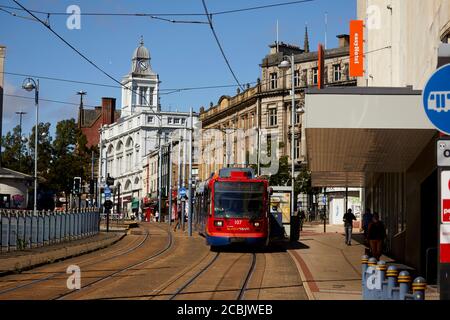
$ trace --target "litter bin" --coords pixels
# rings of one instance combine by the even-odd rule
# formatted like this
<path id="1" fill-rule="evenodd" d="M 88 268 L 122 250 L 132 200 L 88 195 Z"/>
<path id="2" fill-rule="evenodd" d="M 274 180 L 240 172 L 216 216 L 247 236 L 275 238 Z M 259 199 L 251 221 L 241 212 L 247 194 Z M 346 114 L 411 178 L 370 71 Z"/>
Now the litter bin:
<path id="1" fill-rule="evenodd" d="M 295 242 L 293 241 L 298 241 L 300 237 L 300 217 L 297 215 L 295 215 L 290 217 L 290 227 L 291 225 L 290 234 L 290 241 Z"/>

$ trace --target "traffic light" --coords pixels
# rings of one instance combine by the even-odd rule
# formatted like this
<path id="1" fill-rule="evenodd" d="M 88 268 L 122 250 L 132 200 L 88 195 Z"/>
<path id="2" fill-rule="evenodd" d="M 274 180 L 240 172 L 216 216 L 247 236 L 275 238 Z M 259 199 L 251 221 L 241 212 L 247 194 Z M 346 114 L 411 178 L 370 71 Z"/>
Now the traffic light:
<path id="1" fill-rule="evenodd" d="M 81 192 L 81 177 L 74 177 L 73 192 L 75 194 L 80 194 Z"/>
<path id="2" fill-rule="evenodd" d="M 113 202 L 110 200 L 106 200 L 104 203 L 104 208 L 109 210 L 112 209 L 113 205 Z"/>
<path id="3" fill-rule="evenodd" d="M 106 184 L 109 186 L 113 185 L 115 180 L 115 179 L 109 176 L 109 173 L 108 176 L 106 179 Z"/>

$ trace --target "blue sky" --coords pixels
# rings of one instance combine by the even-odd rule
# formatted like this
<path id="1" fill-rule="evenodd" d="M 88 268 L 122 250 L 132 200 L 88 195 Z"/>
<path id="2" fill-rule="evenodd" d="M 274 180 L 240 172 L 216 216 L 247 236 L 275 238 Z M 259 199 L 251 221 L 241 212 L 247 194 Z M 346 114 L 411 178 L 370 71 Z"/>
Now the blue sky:
<path id="1" fill-rule="evenodd" d="M 203 24 L 175 24 L 143 17 L 82 17 L 80 30 L 69 30 L 66 26 L 67 17 L 50 15 L 51 27 L 83 53 L 119 81 L 130 71 L 132 54 L 143 35 L 146 47 L 150 50 L 152 68 L 160 75 L 161 89 L 236 84 L 223 59 L 208 26 Z M 337 46 L 335 35 L 349 32 L 349 21 L 356 17 L 356 0 L 317 0 L 312 2 L 245 12 L 214 16 L 214 25 L 225 52 L 238 78 L 241 83 L 255 82 L 260 75 L 259 63 L 269 51 L 268 45 L 276 41 L 276 21 L 279 20 L 279 40 L 303 47 L 305 23 L 308 23 L 311 49 L 316 49 L 318 42 L 324 42 L 324 14 L 328 11 L 328 48 Z M 39 23 L 15 17 L 0 11 L 0 44 L 7 46 L 6 72 L 47 76 L 114 85 L 116 84 L 86 62 Z M 49 12 L 65 12 L 68 6 L 75 4 L 81 8 L 81 12 L 204 13 L 201 0 L 161 0 L 157 1 L 117 0 L 74 1 L 40 0 L 19 0 L 26 8 Z M 93 106 L 101 104 L 101 97 L 115 97 L 120 108 L 121 89 L 58 82 L 40 79 L 40 98 L 78 103 L 79 98 L 75 93 L 80 90 L 88 91 L 84 104 Z M 202 106 L 208 106 L 211 101 L 215 103 L 223 94 L 234 95 L 237 88 L 214 89 L 189 91 L 160 96 L 163 110 L 187 110 L 192 106 L 196 112 Z M 4 97 L 3 135 L 20 121 L 14 112 L 22 110 L 29 113 L 24 117 L 24 132 L 28 132 L 35 121 L 33 101 L 19 98 Z M 52 123 L 53 131 L 57 121 L 77 116 L 78 106 L 40 102 L 40 119 Z M 291 1 L 287 0 L 206 0 L 209 12 L 214 12 Z M 24 77 L 5 75 L 5 94 L 33 96 L 20 88 Z M 17 6 L 11 0 L 0 0 L 0 5 Z M 178 19 L 204 20 L 204 17 L 172 17 Z"/>

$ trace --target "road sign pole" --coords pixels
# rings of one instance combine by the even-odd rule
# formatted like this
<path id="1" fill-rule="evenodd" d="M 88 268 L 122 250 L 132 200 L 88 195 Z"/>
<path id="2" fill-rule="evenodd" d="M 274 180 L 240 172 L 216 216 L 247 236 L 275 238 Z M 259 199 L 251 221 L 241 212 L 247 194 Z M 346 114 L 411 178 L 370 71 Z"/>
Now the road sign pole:
<path id="1" fill-rule="evenodd" d="M 109 223 L 110 213 L 110 209 L 107 209 L 107 222 L 106 220 L 107 224 L 107 228 L 106 229 L 108 233 L 109 231 Z"/>
<path id="2" fill-rule="evenodd" d="M 188 236 L 192 236 L 192 209 L 193 204 L 192 193 L 192 154 L 193 132 L 193 110 L 191 106 L 190 111 L 190 127 L 189 132 L 190 130 L 189 139 L 189 177 L 188 184 L 189 182 L 188 191 L 189 206 L 188 209 Z"/>

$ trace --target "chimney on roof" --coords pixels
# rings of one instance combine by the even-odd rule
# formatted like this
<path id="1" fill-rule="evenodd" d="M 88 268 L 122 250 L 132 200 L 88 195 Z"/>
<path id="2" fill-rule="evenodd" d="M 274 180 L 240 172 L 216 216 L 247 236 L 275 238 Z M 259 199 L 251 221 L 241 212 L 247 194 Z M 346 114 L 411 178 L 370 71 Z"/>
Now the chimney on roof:
<path id="1" fill-rule="evenodd" d="M 339 48 L 349 47 L 350 43 L 350 36 L 347 34 L 342 34 L 337 36 L 338 40 L 339 38 Z"/>
<path id="2" fill-rule="evenodd" d="M 115 118 L 116 100 L 115 98 L 107 98 L 103 97 L 102 100 L 102 125 L 107 125 L 111 124 L 115 122 Z"/>

